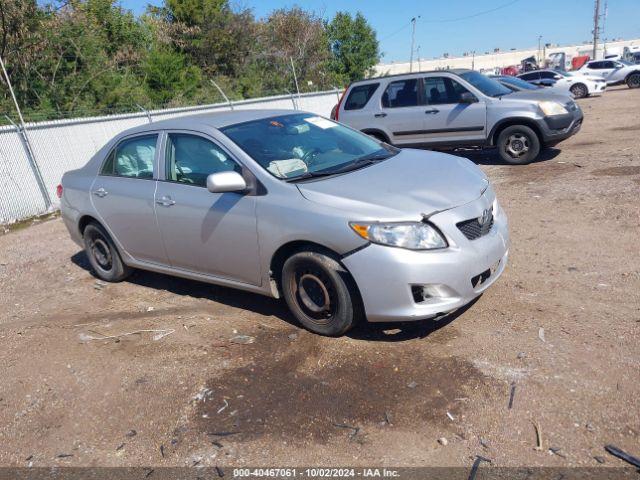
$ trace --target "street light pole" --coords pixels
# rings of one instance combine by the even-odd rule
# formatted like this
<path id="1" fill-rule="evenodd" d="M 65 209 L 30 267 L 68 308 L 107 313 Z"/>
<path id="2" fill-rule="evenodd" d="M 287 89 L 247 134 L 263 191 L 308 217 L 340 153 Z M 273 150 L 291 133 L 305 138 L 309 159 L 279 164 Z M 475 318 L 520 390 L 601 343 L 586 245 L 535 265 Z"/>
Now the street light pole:
<path id="1" fill-rule="evenodd" d="M 595 0 L 594 18 L 593 41 L 593 57 L 592 59 L 596 60 L 597 51 L 597 47 L 599 36 L 599 20 L 600 4 L 600 0 Z"/>
<path id="2" fill-rule="evenodd" d="M 415 34 L 416 22 L 417 18 L 420 18 L 420 16 L 416 16 L 418 17 L 414 17 L 411 19 L 412 27 L 411 50 L 410 55 L 410 72 L 412 72 L 413 62 L 414 47 L 415 41 Z"/>

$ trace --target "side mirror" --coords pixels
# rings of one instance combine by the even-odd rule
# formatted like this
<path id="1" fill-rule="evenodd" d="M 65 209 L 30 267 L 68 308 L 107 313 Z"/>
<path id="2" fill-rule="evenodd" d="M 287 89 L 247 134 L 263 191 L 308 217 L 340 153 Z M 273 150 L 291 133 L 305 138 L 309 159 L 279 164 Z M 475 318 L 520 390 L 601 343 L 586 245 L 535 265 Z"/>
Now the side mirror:
<path id="1" fill-rule="evenodd" d="M 234 171 L 225 172 L 210 174 L 207 178 L 206 184 L 209 191 L 213 193 L 238 192 L 244 192 L 247 188 L 247 184 L 243 177 L 238 173 Z"/>
<path id="2" fill-rule="evenodd" d="M 478 99 L 472 93 L 468 92 L 463 92 L 460 96 L 460 103 L 469 104 L 478 102 Z"/>

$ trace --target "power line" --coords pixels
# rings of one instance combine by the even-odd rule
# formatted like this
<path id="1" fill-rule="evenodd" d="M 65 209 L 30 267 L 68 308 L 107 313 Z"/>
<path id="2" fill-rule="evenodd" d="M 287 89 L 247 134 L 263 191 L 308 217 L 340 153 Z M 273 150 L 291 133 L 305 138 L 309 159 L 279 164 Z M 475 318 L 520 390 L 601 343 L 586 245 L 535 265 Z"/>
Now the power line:
<path id="1" fill-rule="evenodd" d="M 465 16 L 447 19 L 433 20 L 425 20 L 425 22 L 430 23 L 447 23 L 459 21 L 473 18 L 494 12 L 512 5 L 520 1 L 521 0 L 513 0 L 511 1 L 493 8 Z"/>
<path id="2" fill-rule="evenodd" d="M 498 10 L 508 7 L 520 1 L 521 0 L 511 0 L 511 1 L 493 8 L 475 13 L 470 15 L 465 16 L 446 19 L 434 20 L 423 20 L 423 22 L 428 23 L 448 23 L 460 21 L 473 18 L 497 11 Z M 412 24 L 412 20 L 404 24 L 399 28 L 386 36 L 382 37 L 379 41 L 381 42 L 386 40 L 396 35 L 404 30 Z"/>

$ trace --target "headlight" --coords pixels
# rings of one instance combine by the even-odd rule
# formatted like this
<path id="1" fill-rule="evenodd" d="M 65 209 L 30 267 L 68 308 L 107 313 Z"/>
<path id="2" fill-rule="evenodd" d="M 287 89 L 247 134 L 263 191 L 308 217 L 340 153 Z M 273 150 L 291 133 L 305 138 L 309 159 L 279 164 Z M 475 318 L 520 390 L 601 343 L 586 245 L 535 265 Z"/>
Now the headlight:
<path id="1" fill-rule="evenodd" d="M 542 111 L 546 116 L 550 116 L 566 114 L 568 113 L 567 109 L 561 104 L 556 102 L 550 101 L 539 101 L 539 106 Z"/>
<path id="2" fill-rule="evenodd" d="M 445 248 L 448 246 L 447 242 L 436 228 L 426 223 L 420 222 L 392 223 L 359 223 L 353 222 L 349 225 L 361 237 L 373 243 L 404 248 L 414 250 L 425 250 Z"/>

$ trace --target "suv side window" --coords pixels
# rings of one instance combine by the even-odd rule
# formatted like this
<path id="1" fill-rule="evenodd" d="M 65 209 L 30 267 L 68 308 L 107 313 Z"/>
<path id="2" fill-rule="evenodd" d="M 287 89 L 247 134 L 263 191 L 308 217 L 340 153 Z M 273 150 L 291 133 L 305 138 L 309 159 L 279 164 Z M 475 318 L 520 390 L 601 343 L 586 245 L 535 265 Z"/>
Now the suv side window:
<path id="1" fill-rule="evenodd" d="M 600 61 L 594 61 L 596 62 L 591 62 L 588 64 L 588 68 L 593 69 L 603 69 L 604 67 L 604 62 Z"/>
<path id="2" fill-rule="evenodd" d="M 134 178 L 153 179 L 153 167 L 156 149 L 158 134 L 149 135 L 139 136 L 121 142 L 111 151 L 102 167 L 101 174 L 106 175 Z"/>
<path id="3" fill-rule="evenodd" d="M 603 65 L 602 69 L 611 69 L 615 68 L 615 63 L 612 61 L 603 61 L 602 63 Z"/>
<path id="4" fill-rule="evenodd" d="M 230 158 L 228 154 L 211 141 L 196 135 L 176 133 L 169 133 L 167 140 L 165 157 L 166 163 L 166 180 L 186 184 L 205 187 L 207 175 L 228 171 L 234 171 L 241 173 L 241 166 Z"/>
<path id="5" fill-rule="evenodd" d="M 428 105 L 449 104 L 460 103 L 460 98 L 463 92 L 464 93 L 469 91 L 456 81 L 447 77 L 427 77 L 423 79 L 424 89 L 424 96 Z"/>
<path id="6" fill-rule="evenodd" d="M 379 87 L 379 83 L 371 83 L 373 84 L 360 85 L 353 87 L 346 100 L 344 110 L 357 110 L 362 109 L 366 105 L 373 94 L 377 89 Z"/>
<path id="7" fill-rule="evenodd" d="M 412 79 L 400 80 L 392 82 L 388 85 L 382 97 L 382 106 L 388 108 L 409 107 L 418 105 L 418 92 L 417 88 L 418 84 L 418 80 L 414 78 Z"/>

